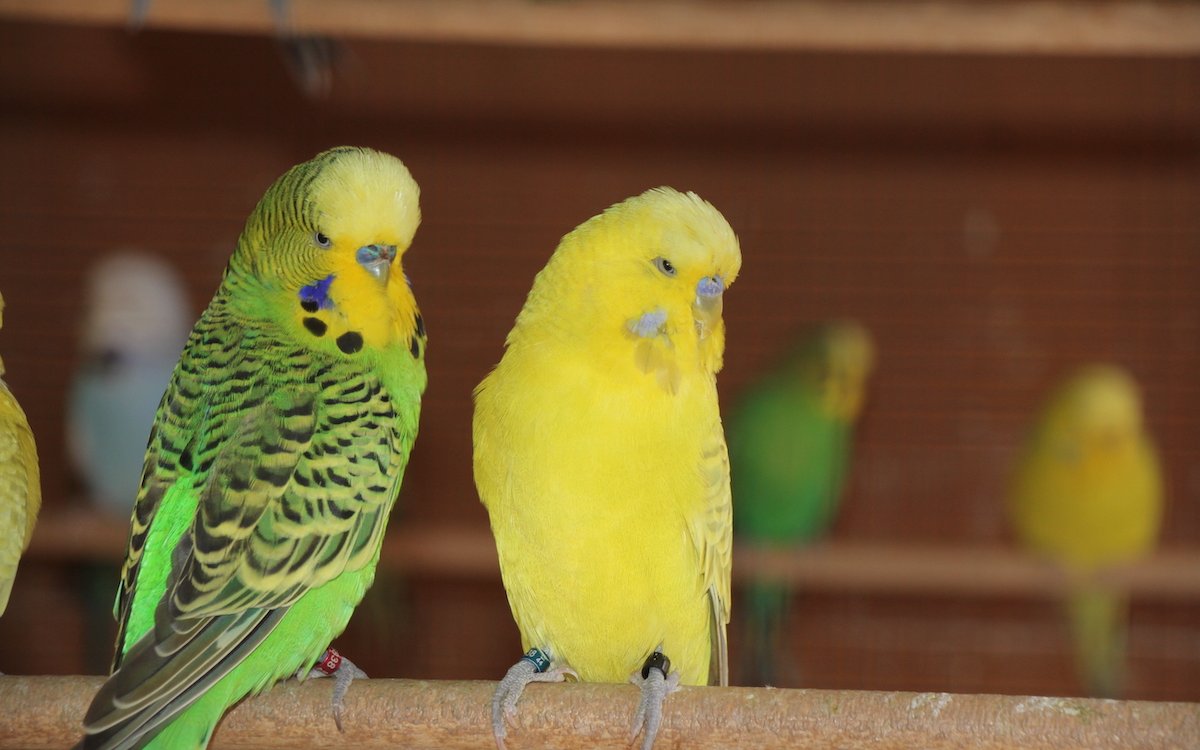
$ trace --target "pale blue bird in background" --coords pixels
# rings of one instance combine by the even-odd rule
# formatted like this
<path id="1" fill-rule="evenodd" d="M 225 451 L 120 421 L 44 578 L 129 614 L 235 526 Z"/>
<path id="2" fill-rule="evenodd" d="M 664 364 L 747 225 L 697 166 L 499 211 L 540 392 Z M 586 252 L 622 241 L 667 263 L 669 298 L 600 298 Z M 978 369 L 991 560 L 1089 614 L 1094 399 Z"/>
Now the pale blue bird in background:
<path id="1" fill-rule="evenodd" d="M 158 405 L 195 317 L 180 277 L 172 266 L 156 256 L 134 252 L 119 252 L 98 261 L 89 278 L 81 342 L 81 365 L 70 387 L 67 415 L 67 450 L 72 463 L 92 504 L 123 519 L 129 517 L 140 480 L 147 440 Z"/>

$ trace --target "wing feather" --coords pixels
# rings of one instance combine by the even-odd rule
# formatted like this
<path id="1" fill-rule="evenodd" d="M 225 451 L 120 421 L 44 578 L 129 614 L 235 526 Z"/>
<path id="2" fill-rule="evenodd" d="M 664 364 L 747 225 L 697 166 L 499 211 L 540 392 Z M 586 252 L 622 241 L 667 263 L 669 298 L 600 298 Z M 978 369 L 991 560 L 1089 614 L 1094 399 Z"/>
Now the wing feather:
<path id="1" fill-rule="evenodd" d="M 692 537 L 699 553 L 704 586 L 708 593 L 712 610 L 713 652 L 717 685 L 727 686 L 729 682 L 728 651 L 726 632 L 730 617 L 732 548 L 732 504 L 728 453 L 721 425 L 718 421 L 709 432 L 700 459 L 700 472 L 705 492 L 703 511 L 694 518 L 692 524 Z"/>
<path id="2" fill-rule="evenodd" d="M 236 667 L 273 629 L 292 604 L 309 591 L 368 563 L 377 552 L 413 437 L 402 433 L 385 388 L 373 375 L 344 371 L 333 365 L 314 366 L 309 351 L 263 354 L 263 342 L 240 338 L 231 355 L 226 342 L 222 372 L 180 365 L 164 399 L 165 426 L 152 435 L 141 492 L 133 516 L 129 550 L 117 602 L 121 631 L 119 672 L 105 685 L 85 720 L 89 746 L 121 739 L 134 743 L 184 710 L 209 687 Z M 196 517 L 175 548 L 167 588 L 154 613 L 154 626 L 133 644 L 123 649 L 145 543 L 169 487 L 187 477 L 198 494 Z M 171 439 L 185 427 L 194 430 L 192 440 Z"/>
<path id="3" fill-rule="evenodd" d="M 39 469 L 33 436 L 24 413 L 2 380 L 0 380 L 0 528 L 5 529 L 5 538 L 0 541 L 0 615 L 5 611 L 22 551 L 28 546 L 41 501 Z"/>

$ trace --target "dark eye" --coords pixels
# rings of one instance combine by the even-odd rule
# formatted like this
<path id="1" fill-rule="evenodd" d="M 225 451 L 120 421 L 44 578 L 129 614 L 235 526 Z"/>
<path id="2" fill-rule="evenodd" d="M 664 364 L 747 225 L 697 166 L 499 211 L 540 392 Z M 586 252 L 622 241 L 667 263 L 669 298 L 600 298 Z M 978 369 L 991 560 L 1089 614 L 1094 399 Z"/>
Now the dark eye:
<path id="1" fill-rule="evenodd" d="M 659 256 L 653 260 L 654 265 L 664 274 L 668 276 L 675 276 L 676 270 L 672 263 L 666 258 Z"/>
<path id="2" fill-rule="evenodd" d="M 327 236 L 320 232 L 317 232 L 314 237 L 316 243 L 319 247 L 328 249 L 331 245 L 331 240 Z"/>

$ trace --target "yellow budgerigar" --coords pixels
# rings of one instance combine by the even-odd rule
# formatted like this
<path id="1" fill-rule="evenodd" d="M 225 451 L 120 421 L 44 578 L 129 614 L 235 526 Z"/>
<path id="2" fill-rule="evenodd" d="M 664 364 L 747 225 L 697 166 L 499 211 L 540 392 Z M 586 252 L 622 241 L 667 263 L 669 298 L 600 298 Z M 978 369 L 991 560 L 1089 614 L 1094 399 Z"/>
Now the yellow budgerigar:
<path id="1" fill-rule="evenodd" d="M 3 380 L 4 366 L 0 359 L 0 615 L 6 610 L 21 554 L 28 545 L 34 528 L 41 501 L 39 467 L 34 438 L 25 414 Z M 0 296 L 0 326 L 4 307 L 4 299 Z"/>
<path id="2" fill-rule="evenodd" d="M 474 473 L 480 496 L 489 513 L 507 595 L 527 653 L 503 678 L 493 699 L 493 730 L 503 749 L 506 720 L 529 681 L 561 681 L 567 673 L 585 681 L 639 683 L 642 695 L 630 739 L 645 729 L 643 748 L 653 744 L 666 694 L 680 684 L 728 683 L 725 631 L 730 608 L 731 504 L 727 451 L 719 412 L 715 376 L 721 367 L 724 347 L 723 292 L 736 278 L 741 262 L 738 241 L 722 214 L 696 195 L 659 187 L 617 204 L 568 233 L 538 276 L 509 336 L 502 360 L 477 388 L 474 421 Z"/>
<path id="3" fill-rule="evenodd" d="M 1009 505 L 1017 535 L 1028 549 L 1063 566 L 1073 585 L 1065 603 L 1075 644 L 1078 669 L 1091 695 L 1111 697 L 1120 694 L 1128 604 L 1128 595 L 1103 581 L 1103 570 L 1148 555 L 1156 543 L 1162 509 L 1162 481 L 1156 452 L 1144 428 L 1140 395 L 1132 377 L 1115 366 L 1095 365 L 1084 368 L 1052 394 L 1026 445 L 1019 464 Z"/>

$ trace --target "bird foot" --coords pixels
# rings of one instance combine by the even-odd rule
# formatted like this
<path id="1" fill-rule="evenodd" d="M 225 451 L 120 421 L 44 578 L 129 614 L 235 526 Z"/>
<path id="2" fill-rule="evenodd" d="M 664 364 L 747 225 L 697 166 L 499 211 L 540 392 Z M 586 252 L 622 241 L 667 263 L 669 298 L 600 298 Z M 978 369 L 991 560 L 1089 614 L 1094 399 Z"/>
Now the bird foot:
<path id="1" fill-rule="evenodd" d="M 656 651 L 647 659 L 644 667 L 630 676 L 629 681 L 641 688 L 641 696 L 635 713 L 628 744 L 632 745 L 645 728 L 641 750 L 651 750 L 661 724 L 663 703 L 667 695 L 679 689 L 680 672 L 669 673 L 670 661 L 660 652 Z"/>
<path id="2" fill-rule="evenodd" d="M 344 698 L 352 681 L 356 679 L 367 679 L 368 675 L 347 658 L 343 656 L 333 648 L 328 648 L 323 656 L 308 672 L 307 678 L 333 677 L 335 682 L 331 702 L 332 711 L 335 723 L 339 732 L 344 732 L 342 721 L 342 714 L 344 707 Z"/>
<path id="3" fill-rule="evenodd" d="M 578 680 L 578 675 L 570 666 L 562 665 L 548 669 L 550 661 L 540 650 L 531 649 L 529 653 L 512 666 L 498 684 L 492 699 L 492 726 L 498 750 L 506 750 L 504 739 L 506 735 L 506 720 L 515 716 L 517 703 L 526 686 L 532 682 L 563 682 L 568 675 Z"/>

